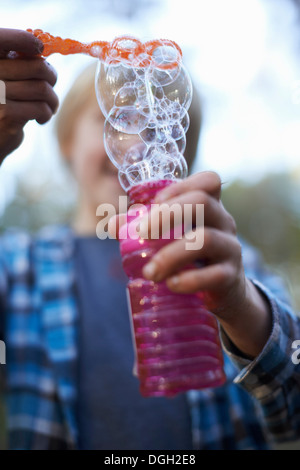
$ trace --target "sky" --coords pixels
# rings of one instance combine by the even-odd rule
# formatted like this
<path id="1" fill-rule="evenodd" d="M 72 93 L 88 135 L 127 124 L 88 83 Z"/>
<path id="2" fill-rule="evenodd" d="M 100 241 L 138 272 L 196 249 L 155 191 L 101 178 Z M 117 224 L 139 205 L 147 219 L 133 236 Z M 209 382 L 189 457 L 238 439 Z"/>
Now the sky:
<path id="1" fill-rule="evenodd" d="M 198 0 L 142 0 L 42 0 L 0 0 L 0 27 L 19 28 L 40 28 L 53 34 L 88 42 L 94 40 L 110 40 L 123 34 L 130 34 L 145 40 L 163 37 L 176 41 L 183 49 L 183 60 L 193 79 L 202 99 L 204 119 L 195 170 L 208 169 L 217 171 L 225 181 L 230 182 L 237 178 L 250 182 L 257 181 L 269 172 L 286 171 L 298 171 L 300 159 L 300 15 L 290 0 Z M 41 127 L 33 121 L 26 126 L 24 144 L 3 163 L 0 174 L 0 187 L 2 206 L 12 197 L 16 175 L 25 179 L 30 174 L 30 184 L 39 183 L 50 174 L 58 181 L 63 182 L 64 174 L 61 170 L 59 154 L 53 135 L 53 121 Z M 93 59 L 82 55 L 65 57 L 55 54 L 48 59 L 58 72 L 58 80 L 55 90 L 61 100 L 64 96 L 72 82 L 81 69 Z"/>

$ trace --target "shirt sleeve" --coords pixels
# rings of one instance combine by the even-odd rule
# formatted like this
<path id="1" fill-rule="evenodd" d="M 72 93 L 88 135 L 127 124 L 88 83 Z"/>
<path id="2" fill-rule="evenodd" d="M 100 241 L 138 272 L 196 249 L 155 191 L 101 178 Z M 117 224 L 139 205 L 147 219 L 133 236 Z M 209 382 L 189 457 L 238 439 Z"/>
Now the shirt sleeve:
<path id="1" fill-rule="evenodd" d="M 257 399 L 261 406 L 269 430 L 277 442 L 281 442 L 300 438 L 300 319 L 293 312 L 288 300 L 288 294 L 280 279 L 259 266 L 255 271 L 253 264 L 250 270 L 252 275 L 256 274 L 258 278 L 250 278 L 256 287 L 268 301 L 272 315 L 272 332 L 264 348 L 258 357 L 253 360 L 248 359 L 233 345 L 221 327 L 221 338 L 225 352 L 237 367 L 239 372 L 234 381 Z M 244 263 L 246 273 L 247 275 L 247 263 Z"/>

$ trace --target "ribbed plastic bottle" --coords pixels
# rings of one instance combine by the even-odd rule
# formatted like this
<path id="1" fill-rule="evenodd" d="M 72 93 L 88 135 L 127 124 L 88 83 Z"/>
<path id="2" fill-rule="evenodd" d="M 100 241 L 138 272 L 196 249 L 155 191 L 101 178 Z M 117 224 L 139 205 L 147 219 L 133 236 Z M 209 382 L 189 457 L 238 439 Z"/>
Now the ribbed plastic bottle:
<path id="1" fill-rule="evenodd" d="M 159 396 L 171 397 L 181 392 L 193 389 L 203 389 L 221 386 L 225 382 L 226 378 L 223 368 L 223 357 L 217 320 L 205 307 L 200 294 L 184 294 L 174 293 L 169 290 L 165 282 L 156 283 L 145 279 L 142 274 L 142 268 L 161 247 L 171 241 L 163 239 L 152 240 L 148 239 L 132 239 L 129 235 L 129 226 L 138 216 L 128 215 L 127 224 L 123 225 L 119 231 L 120 239 L 120 248 L 124 269 L 129 279 L 128 286 L 128 295 L 130 306 L 136 355 L 137 374 L 140 382 L 140 392 L 144 397 Z M 157 192 L 173 181 L 166 180 L 146 182 L 133 187 L 128 192 L 131 204 L 143 204 L 148 210 Z"/>

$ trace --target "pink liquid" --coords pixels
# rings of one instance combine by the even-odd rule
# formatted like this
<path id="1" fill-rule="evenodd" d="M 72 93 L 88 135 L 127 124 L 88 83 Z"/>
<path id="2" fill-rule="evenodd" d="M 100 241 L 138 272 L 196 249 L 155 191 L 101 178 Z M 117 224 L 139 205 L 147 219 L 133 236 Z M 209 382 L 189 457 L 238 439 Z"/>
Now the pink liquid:
<path id="1" fill-rule="evenodd" d="M 164 282 L 156 283 L 144 279 L 142 275 L 142 268 L 160 248 L 171 240 L 152 240 L 132 239 L 128 237 L 129 224 L 133 223 L 137 216 L 128 216 L 128 223 L 121 228 L 120 235 L 125 238 L 120 240 L 120 247 L 124 269 L 129 279 L 128 288 L 135 342 L 138 375 L 140 382 L 140 392 L 144 397 L 157 396 L 163 396 L 170 397 L 182 392 L 192 389 L 201 389 L 221 386 L 226 379 L 223 367 L 223 356 L 219 336 L 218 324 L 216 318 L 206 310 L 201 299 L 201 294 L 179 294 L 171 292 Z M 172 182 L 167 180 L 148 182 L 129 189 L 129 196 L 132 203 L 141 203 L 148 207 L 158 191 Z"/>

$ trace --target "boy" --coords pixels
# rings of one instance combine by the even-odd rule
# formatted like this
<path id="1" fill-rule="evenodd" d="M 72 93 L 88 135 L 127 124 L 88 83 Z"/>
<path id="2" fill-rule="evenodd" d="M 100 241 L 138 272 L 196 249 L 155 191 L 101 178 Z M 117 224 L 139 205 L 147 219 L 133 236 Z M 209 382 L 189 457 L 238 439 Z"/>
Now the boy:
<path id="1" fill-rule="evenodd" d="M 139 395 L 137 379 L 131 375 L 133 355 L 125 297 L 126 280 L 122 275 L 117 242 L 113 240 L 98 240 L 95 236 L 97 205 L 107 202 L 115 204 L 122 193 L 115 169 L 106 156 L 102 138 L 104 119 L 99 110 L 94 93 L 94 73 L 89 68 L 76 81 L 65 101 L 57 121 L 57 131 L 60 147 L 79 185 L 79 200 L 76 216 L 71 227 L 47 228 L 35 237 L 20 233 L 6 233 L 1 240 L 1 314 L 3 325 L 1 336 L 7 344 L 7 363 L 5 370 L 10 448 L 39 449 L 264 449 L 269 447 L 263 424 L 249 395 L 232 382 L 237 372 L 225 356 L 226 385 L 218 389 L 188 392 L 172 399 L 144 399 Z M 205 245 L 201 253 L 185 251 L 182 241 L 177 240 L 161 250 L 144 270 L 145 277 L 155 280 L 167 279 L 170 290 L 187 292 L 205 289 L 207 305 L 220 321 L 224 333 L 243 354 L 252 358 L 259 355 L 271 333 L 275 312 L 280 308 L 283 316 L 288 308 L 277 299 L 285 295 L 276 280 L 262 269 L 255 253 L 244 244 L 241 257 L 241 246 L 236 236 L 235 223 L 220 202 L 220 180 L 217 174 L 207 172 L 194 175 L 160 193 L 166 203 L 172 203 L 172 197 L 179 203 L 205 203 Z M 53 91 L 56 77 L 51 67 L 41 59 L 7 59 L 7 51 L 14 50 L 33 56 L 41 52 L 41 45 L 28 33 L 0 29 L 1 56 L 0 79 L 6 82 L 7 104 L 0 106 L 0 154 L 2 159 L 21 143 L 24 124 L 32 118 L 42 123 L 50 119 L 57 107 L 57 99 Z M 180 266 L 204 254 L 210 265 L 192 272 L 174 276 Z M 264 286 L 253 280 L 258 279 L 272 289 L 272 295 Z M 190 166 L 195 153 L 187 155 Z"/>

